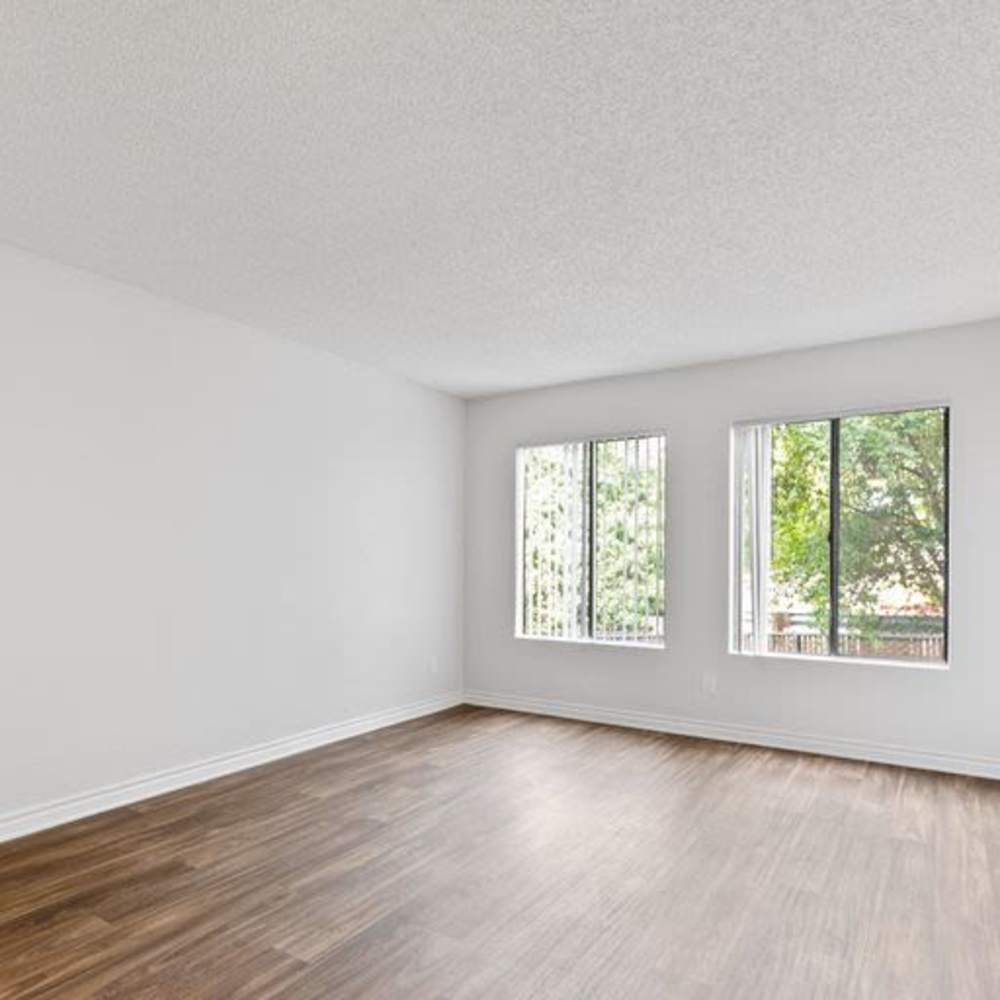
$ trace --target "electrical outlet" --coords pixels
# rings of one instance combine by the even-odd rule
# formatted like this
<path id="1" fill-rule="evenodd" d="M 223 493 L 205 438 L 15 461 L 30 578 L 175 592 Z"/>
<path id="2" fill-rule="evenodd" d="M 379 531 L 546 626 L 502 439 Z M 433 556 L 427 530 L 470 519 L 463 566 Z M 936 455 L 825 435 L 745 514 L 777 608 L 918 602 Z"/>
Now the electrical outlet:
<path id="1" fill-rule="evenodd" d="M 703 673 L 702 686 L 703 692 L 714 696 L 717 692 L 717 674 L 713 671 L 707 671 Z"/>

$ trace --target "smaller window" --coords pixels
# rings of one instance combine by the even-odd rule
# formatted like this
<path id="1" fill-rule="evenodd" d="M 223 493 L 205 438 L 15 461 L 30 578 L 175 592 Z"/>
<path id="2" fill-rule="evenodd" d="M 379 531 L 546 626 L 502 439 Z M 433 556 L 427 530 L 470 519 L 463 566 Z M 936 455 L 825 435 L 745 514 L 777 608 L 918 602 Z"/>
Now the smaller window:
<path id="1" fill-rule="evenodd" d="M 664 645 L 664 505 L 665 439 L 661 436 L 633 436 L 624 438 L 521 448 L 517 450 L 517 515 L 518 563 L 516 632 L 520 637 Z"/>
<path id="2" fill-rule="evenodd" d="M 942 407 L 736 427 L 733 436 L 733 502 L 732 647 L 735 652 L 945 662 L 948 654 L 948 479 L 949 411 Z"/>

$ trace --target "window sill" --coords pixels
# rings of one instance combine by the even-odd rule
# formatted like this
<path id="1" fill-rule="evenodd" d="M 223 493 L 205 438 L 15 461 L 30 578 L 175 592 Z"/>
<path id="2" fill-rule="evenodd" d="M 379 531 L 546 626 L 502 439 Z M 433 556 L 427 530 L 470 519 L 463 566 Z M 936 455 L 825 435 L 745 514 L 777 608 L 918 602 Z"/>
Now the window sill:
<path id="1" fill-rule="evenodd" d="M 736 651 L 731 649 L 727 651 L 730 656 L 751 659 L 758 661 L 776 661 L 780 663 L 798 662 L 864 666 L 869 667 L 885 667 L 938 672 L 947 672 L 950 668 L 949 661 L 929 661 L 873 658 L 785 653 L 753 653 Z"/>
<path id="2" fill-rule="evenodd" d="M 649 642 L 579 638 L 572 638 L 552 636 L 532 636 L 515 634 L 514 639 L 518 641 L 533 642 L 618 649 L 637 649 L 662 652 L 666 648 L 665 641 Z"/>

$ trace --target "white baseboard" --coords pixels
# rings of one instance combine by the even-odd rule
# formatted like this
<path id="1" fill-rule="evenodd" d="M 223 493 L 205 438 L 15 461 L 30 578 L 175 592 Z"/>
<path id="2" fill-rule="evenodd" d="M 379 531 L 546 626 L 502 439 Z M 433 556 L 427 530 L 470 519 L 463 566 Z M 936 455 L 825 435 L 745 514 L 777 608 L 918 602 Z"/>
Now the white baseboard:
<path id="1" fill-rule="evenodd" d="M 467 689 L 464 700 L 467 704 L 696 737 L 759 746 L 973 776 L 1000 779 L 1000 758 L 925 751 L 886 744 L 834 737 L 818 737 L 775 729 L 741 724 L 660 715 L 530 697 Z"/>
<path id="2" fill-rule="evenodd" d="M 832 737 L 817 737 L 765 727 L 661 715 L 470 689 L 463 694 L 455 692 L 325 726 L 205 760 L 0 815 L 0 842 L 12 839 L 249 768 L 341 740 L 465 704 L 718 740 L 995 779 L 1000 779 L 1000 758 L 922 751 L 892 745 Z"/>
<path id="3" fill-rule="evenodd" d="M 314 729 L 226 754 L 19 810 L 0 816 L 0 842 L 8 840 L 139 801 L 382 728 L 454 707 L 464 702 L 460 692 L 453 692 Z"/>

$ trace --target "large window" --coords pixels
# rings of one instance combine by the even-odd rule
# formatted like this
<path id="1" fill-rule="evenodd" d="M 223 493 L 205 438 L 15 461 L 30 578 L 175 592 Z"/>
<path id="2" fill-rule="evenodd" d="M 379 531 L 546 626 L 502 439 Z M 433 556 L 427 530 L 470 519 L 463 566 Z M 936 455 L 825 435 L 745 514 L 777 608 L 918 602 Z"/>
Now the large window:
<path id="1" fill-rule="evenodd" d="M 664 494 L 665 442 L 663 436 L 634 436 L 625 438 L 522 448 L 517 451 L 518 564 L 517 633 L 525 637 L 663 645 L 664 636 Z"/>
<path id="2" fill-rule="evenodd" d="M 943 407 L 845 416 L 831 419 L 739 426 L 733 433 L 733 651 L 758 654 L 791 654 L 943 662 L 948 657 L 948 476 L 949 412 Z"/>

